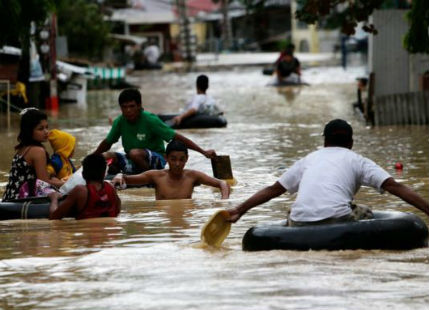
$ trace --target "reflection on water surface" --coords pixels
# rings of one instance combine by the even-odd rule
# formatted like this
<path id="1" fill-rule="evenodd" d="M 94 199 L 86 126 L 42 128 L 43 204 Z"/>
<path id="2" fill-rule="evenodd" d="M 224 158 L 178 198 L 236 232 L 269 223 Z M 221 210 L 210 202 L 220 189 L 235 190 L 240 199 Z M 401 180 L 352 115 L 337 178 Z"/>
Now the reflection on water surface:
<path id="1" fill-rule="evenodd" d="M 376 161 L 402 182 L 412 187 L 429 200 L 429 132 L 427 126 L 369 128 L 358 122 L 350 107 L 355 95 L 354 77 L 362 73 L 357 70 L 348 75 L 336 67 L 305 70 L 304 77 L 312 86 L 299 88 L 274 88 L 265 86 L 269 81 L 258 69 L 238 70 L 211 73 L 209 93 L 218 99 L 225 110 L 229 123 L 226 129 L 188 130 L 181 132 L 205 148 L 215 148 L 219 154 L 230 155 L 237 184 L 234 188 L 229 201 L 219 200 L 219 192 L 203 186 L 196 188 L 193 200 L 155 202 L 152 189 L 122 191 L 123 210 L 117 219 L 67 220 L 59 221 L 37 220 L 0 222 L 0 309 L 189 309 L 374 309 L 426 309 L 429 302 L 427 291 L 429 254 L 427 248 L 403 252 L 387 251 L 317 251 L 303 252 L 281 251 L 246 253 L 241 251 L 241 237 L 248 228 L 257 223 L 274 221 L 283 218 L 294 197 L 284 195 L 252 210 L 233 226 L 229 236 L 220 250 L 196 248 L 202 226 L 215 210 L 236 205 L 257 190 L 274 182 L 287 167 L 300 157 L 322 145 L 321 133 L 324 123 L 339 116 L 350 121 L 355 129 L 355 150 Z M 50 127 L 60 127 L 76 135 L 79 143 L 75 158 L 78 162 L 104 138 L 109 128 L 108 118 L 118 116 L 117 91 L 95 91 L 88 94 L 88 107 L 63 106 L 59 114 L 50 118 Z M 155 113 L 177 111 L 194 92 L 194 83 L 197 73 L 181 74 L 144 74 L 133 77 L 132 83 L 141 85 L 144 108 Z M 391 195 L 380 195 L 371 189 L 363 188 L 356 201 L 376 208 L 409 211 L 419 214 L 428 223 L 428 218 Z M 10 133 L 2 129 L 3 153 L 0 159 L 0 181 L 6 181 L 16 137 L 16 126 Z M 210 161 L 191 151 L 188 167 L 211 174 Z M 401 173 L 395 171 L 394 164 L 400 160 L 405 166 Z"/>

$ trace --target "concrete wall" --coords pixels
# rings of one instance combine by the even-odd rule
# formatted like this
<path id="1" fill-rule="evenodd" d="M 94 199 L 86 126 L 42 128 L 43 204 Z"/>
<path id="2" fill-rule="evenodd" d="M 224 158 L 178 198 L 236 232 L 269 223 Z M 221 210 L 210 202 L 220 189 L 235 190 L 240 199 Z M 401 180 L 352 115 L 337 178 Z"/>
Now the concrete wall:
<path id="1" fill-rule="evenodd" d="M 421 77 L 424 73 L 429 71 L 429 55 L 425 54 L 415 54 L 409 56 L 410 73 L 409 86 L 409 90 L 412 92 L 424 90 L 421 87 L 420 79 Z"/>
<path id="2" fill-rule="evenodd" d="M 374 25 L 378 31 L 378 35 L 371 35 L 369 41 L 369 71 L 375 73 L 375 82 L 374 95 L 377 96 L 398 93 L 404 93 L 409 91 L 409 60 L 408 52 L 404 49 L 402 44 L 403 38 L 408 30 L 408 26 L 404 16 L 407 10 L 379 10 L 374 12 L 372 19 Z"/>
<path id="3" fill-rule="evenodd" d="M 375 73 L 375 82 L 374 95 L 377 96 L 393 94 L 398 94 L 417 91 L 421 90 L 419 86 L 420 75 L 429 70 L 429 55 L 418 54 L 414 55 L 408 53 L 403 46 L 403 40 L 409 26 L 405 18 L 406 10 L 380 10 L 373 13 L 372 21 L 378 31 L 378 35 L 371 35 L 369 42 L 369 61 L 368 65 L 369 71 Z"/>

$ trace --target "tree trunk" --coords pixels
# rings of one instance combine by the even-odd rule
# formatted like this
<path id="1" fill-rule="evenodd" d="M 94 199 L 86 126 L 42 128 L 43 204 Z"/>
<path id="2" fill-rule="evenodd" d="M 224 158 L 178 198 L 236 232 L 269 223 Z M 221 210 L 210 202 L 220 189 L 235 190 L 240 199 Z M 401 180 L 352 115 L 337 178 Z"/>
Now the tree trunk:
<path id="1" fill-rule="evenodd" d="M 232 48 L 232 34 L 230 21 L 228 11 L 228 1 L 230 0 L 222 0 L 221 3 L 221 8 L 223 16 L 222 32 L 222 36 L 224 45 L 225 50 L 231 50 Z"/>
<path id="2" fill-rule="evenodd" d="M 18 75 L 17 79 L 28 87 L 30 72 L 30 52 L 29 54 L 30 46 L 30 37 L 29 32 L 21 37 L 21 55 L 19 63 L 18 74 Z"/>

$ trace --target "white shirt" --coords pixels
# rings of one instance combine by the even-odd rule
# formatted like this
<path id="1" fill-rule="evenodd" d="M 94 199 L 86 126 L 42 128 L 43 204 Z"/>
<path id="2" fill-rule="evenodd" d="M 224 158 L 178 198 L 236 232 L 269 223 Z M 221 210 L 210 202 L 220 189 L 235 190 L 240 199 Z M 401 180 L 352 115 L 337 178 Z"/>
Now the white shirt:
<path id="1" fill-rule="evenodd" d="M 213 106 L 215 105 L 215 101 L 211 96 L 204 94 L 195 94 L 192 99 L 186 104 L 185 111 L 189 111 L 191 109 L 195 109 L 197 112 L 200 111 L 206 110 L 205 106 L 206 107 Z"/>
<path id="2" fill-rule="evenodd" d="M 160 56 L 160 51 L 157 45 L 149 45 L 144 49 L 143 53 L 147 60 L 150 64 L 156 64 Z"/>
<path id="3" fill-rule="evenodd" d="M 296 200 L 292 206 L 290 218 L 295 221 L 309 222 L 322 220 L 328 218 L 336 218 L 351 214 L 350 204 L 361 185 L 373 187 L 382 193 L 381 185 L 390 175 L 383 169 L 372 161 L 346 148 L 340 147 L 325 147 L 317 151 L 311 153 L 295 163 L 280 177 L 278 181 L 288 192 L 293 193 L 298 192 Z"/>

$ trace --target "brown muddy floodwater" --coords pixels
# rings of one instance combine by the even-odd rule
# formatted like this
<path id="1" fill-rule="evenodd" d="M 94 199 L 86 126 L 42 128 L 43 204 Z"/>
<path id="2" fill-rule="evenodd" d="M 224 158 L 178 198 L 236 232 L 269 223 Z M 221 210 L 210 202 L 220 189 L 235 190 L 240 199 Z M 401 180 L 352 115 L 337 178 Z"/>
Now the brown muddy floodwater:
<path id="1" fill-rule="evenodd" d="M 350 103 L 355 99 L 354 78 L 364 72 L 358 67 L 345 72 L 338 68 L 317 68 L 304 71 L 304 79 L 313 85 L 307 87 L 278 89 L 266 86 L 270 78 L 260 74 L 260 68 L 211 72 L 209 93 L 220 101 L 229 123 L 226 129 L 188 130 L 181 132 L 205 148 L 213 148 L 220 154 L 230 155 L 237 183 L 228 202 L 220 200 L 218 192 L 206 187 L 196 188 L 193 200 L 156 203 L 151 189 L 124 191 L 120 193 L 124 207 L 118 219 L 70 220 L 57 221 L 37 220 L 0 222 L 0 309 L 9 309 L 258 309 L 429 309 L 429 248 L 406 251 L 275 251 L 250 253 L 241 251 L 241 239 L 246 230 L 257 223 L 269 223 L 283 218 L 294 198 L 286 194 L 249 212 L 233 227 L 221 250 L 202 249 L 195 246 L 198 241 L 201 227 L 215 210 L 235 206 L 257 190 L 272 183 L 297 159 L 322 145 L 321 129 L 328 120 L 339 117 L 349 120 L 355 128 L 355 143 L 354 150 L 376 161 L 398 179 L 429 199 L 429 127 L 422 126 L 370 128 L 363 125 L 353 113 Z M 57 116 L 50 116 L 50 125 L 73 133 L 78 139 L 77 162 L 94 149 L 109 129 L 108 118 L 118 115 L 117 91 L 95 91 L 88 94 L 87 107 L 63 106 Z M 156 113 L 177 111 L 194 91 L 194 83 L 197 73 L 173 74 L 152 72 L 133 77 L 132 82 L 141 86 L 145 108 Z M 390 194 L 380 195 L 374 190 L 363 187 L 356 200 L 380 210 L 399 210 L 415 212 L 427 222 L 429 218 Z M 0 181 L 6 181 L 17 132 L 16 125 L 11 131 L 1 128 L 2 153 L 0 159 Z M 191 151 L 188 167 L 211 174 L 210 161 Z M 400 175 L 393 169 L 396 161 L 404 163 L 404 169 Z"/>

